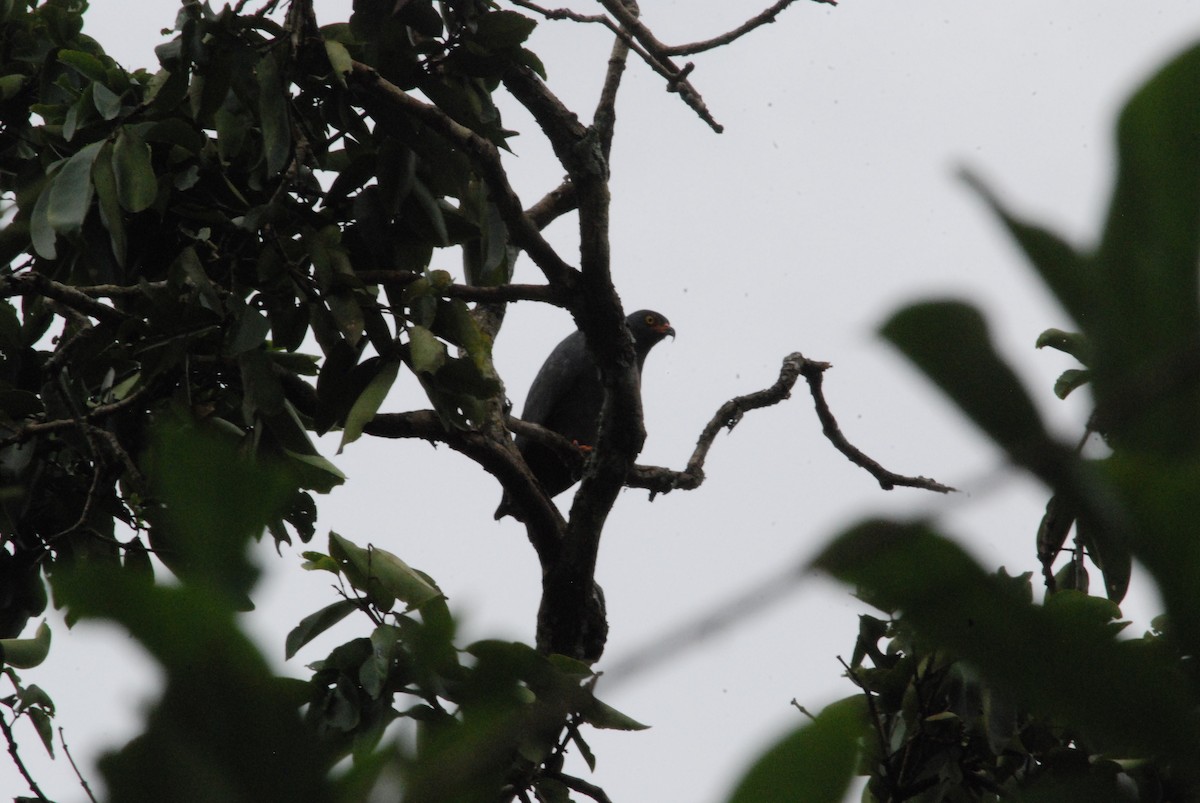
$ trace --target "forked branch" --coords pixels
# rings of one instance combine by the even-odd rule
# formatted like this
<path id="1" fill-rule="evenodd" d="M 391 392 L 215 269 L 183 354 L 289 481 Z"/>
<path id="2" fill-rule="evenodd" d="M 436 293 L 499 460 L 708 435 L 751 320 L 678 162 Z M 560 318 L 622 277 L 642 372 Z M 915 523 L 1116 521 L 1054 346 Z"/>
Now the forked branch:
<path id="1" fill-rule="evenodd" d="M 810 360 L 796 351 L 784 359 L 777 382 L 765 389 L 734 398 L 722 405 L 702 431 L 692 455 L 683 471 L 675 471 L 664 467 L 635 466 L 626 482 L 627 486 L 650 490 L 651 496 L 676 490 L 692 490 L 702 484 L 705 478 L 703 467 L 715 439 L 722 429 L 731 431 L 748 411 L 775 405 L 789 398 L 793 387 L 800 376 L 806 378 L 825 435 L 835 447 L 854 463 L 870 473 L 885 491 L 900 486 L 911 487 L 945 493 L 955 489 L 924 477 L 910 477 L 889 471 L 849 442 L 841 431 L 823 395 L 822 382 L 824 371 L 831 367 L 829 363 Z"/>

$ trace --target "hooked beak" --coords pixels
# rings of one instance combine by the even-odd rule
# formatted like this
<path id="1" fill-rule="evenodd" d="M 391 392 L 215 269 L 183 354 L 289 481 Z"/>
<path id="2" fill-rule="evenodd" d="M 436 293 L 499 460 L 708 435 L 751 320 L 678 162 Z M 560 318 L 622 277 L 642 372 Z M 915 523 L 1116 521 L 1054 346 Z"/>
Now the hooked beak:
<path id="1" fill-rule="evenodd" d="M 672 326 L 668 323 L 665 322 L 654 328 L 657 333 L 664 337 L 668 335 L 674 340 L 676 336 L 676 332 Z"/>

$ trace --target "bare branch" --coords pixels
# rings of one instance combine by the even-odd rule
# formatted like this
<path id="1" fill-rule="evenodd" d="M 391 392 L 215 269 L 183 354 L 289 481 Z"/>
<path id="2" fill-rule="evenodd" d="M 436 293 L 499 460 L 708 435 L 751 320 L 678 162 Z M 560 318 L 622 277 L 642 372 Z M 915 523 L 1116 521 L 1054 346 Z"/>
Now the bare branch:
<path id="1" fill-rule="evenodd" d="M 834 445 L 854 463 L 871 473 L 886 491 L 898 486 L 912 487 L 945 493 L 955 490 L 925 477 L 909 477 L 888 471 L 848 442 L 832 414 L 821 390 L 823 372 L 831 367 L 829 363 L 810 360 L 797 352 L 789 355 L 784 359 L 778 380 L 770 388 L 737 397 L 723 404 L 702 431 L 692 455 L 683 471 L 675 471 L 668 468 L 642 465 L 634 466 L 626 480 L 626 486 L 649 490 L 652 496 L 674 490 L 693 490 L 704 482 L 704 463 L 716 437 L 722 429 L 732 430 L 748 411 L 775 405 L 789 398 L 796 381 L 803 375 L 808 382 L 825 435 Z"/>
<path id="2" fill-rule="evenodd" d="M 712 116 L 699 93 L 686 77 L 693 67 L 689 64 L 680 69 L 671 60 L 667 45 L 658 40 L 650 30 L 638 19 L 635 3 L 632 9 L 625 4 L 627 0 L 598 0 L 606 9 L 651 57 L 646 62 L 668 81 L 668 91 L 677 92 L 688 106 L 718 134 L 724 129 Z"/>
<path id="3" fill-rule="evenodd" d="M 630 48 L 629 43 L 625 38 L 618 36 L 613 43 L 608 63 L 605 79 L 593 118 L 593 125 L 599 137 L 601 150 L 606 160 L 610 157 L 616 119 L 616 98 L 626 66 Z"/>
<path id="4" fill-rule="evenodd" d="M 607 795 L 602 788 L 577 777 L 564 774 L 560 772 L 546 773 L 548 777 L 554 778 L 573 791 L 586 795 L 599 803 L 611 803 L 611 799 Z"/>
<path id="5" fill-rule="evenodd" d="M 0 728 L 7 742 L 7 749 L 20 774 L 25 780 L 31 792 L 36 796 L 36 800 L 50 802 L 31 775 L 20 756 L 16 740 L 8 721 L 0 715 Z"/>
<path id="6" fill-rule="evenodd" d="M 709 39 L 684 45 L 666 46 L 663 52 L 668 55 L 681 56 L 692 55 L 729 44 L 748 33 L 763 25 L 773 23 L 778 15 L 797 0 L 780 0 L 769 8 L 732 30 Z M 837 6 L 836 0 L 812 0 L 813 2 Z"/>
<path id="7" fill-rule="evenodd" d="M 683 100 L 707 123 L 719 134 L 724 128 L 714 120 L 696 89 L 684 79 L 691 70 L 692 64 L 679 69 L 670 62 L 667 46 L 658 41 L 637 19 L 637 4 L 631 0 L 601 0 L 602 4 L 619 20 L 620 25 L 607 15 L 585 15 L 566 9 L 548 9 L 527 0 L 510 0 L 516 5 L 536 12 L 548 19 L 601 24 L 608 28 L 658 74 L 667 80 L 669 91 L 678 92 Z M 620 8 L 620 12 L 614 11 L 614 5 Z"/>
<path id="8" fill-rule="evenodd" d="M 88 783 L 81 773 L 71 753 L 68 745 L 66 741 L 63 728 L 59 726 L 58 730 L 63 750 L 75 774 L 91 803 L 98 803 Z"/>
<path id="9" fill-rule="evenodd" d="M 822 393 L 823 373 L 831 364 L 806 361 L 802 373 L 809 385 L 818 417 L 822 424 L 824 433 L 831 443 L 852 462 L 864 469 L 874 476 L 883 490 L 890 490 L 898 486 L 911 487 L 943 493 L 955 492 L 954 488 L 947 486 L 925 477 L 909 477 L 891 472 L 850 444 L 841 431 Z"/>
<path id="10" fill-rule="evenodd" d="M 553 286 L 545 285 L 512 284 L 492 287 L 484 287 L 471 285 L 451 284 L 440 294 L 448 298 L 457 298 L 465 301 L 491 303 L 528 300 L 546 303 L 562 307 L 566 304 L 561 298 L 561 294 Z M 384 284 L 393 284 L 404 286 L 423 278 L 423 274 L 409 271 L 375 270 L 357 271 L 356 276 L 366 282 Z"/>

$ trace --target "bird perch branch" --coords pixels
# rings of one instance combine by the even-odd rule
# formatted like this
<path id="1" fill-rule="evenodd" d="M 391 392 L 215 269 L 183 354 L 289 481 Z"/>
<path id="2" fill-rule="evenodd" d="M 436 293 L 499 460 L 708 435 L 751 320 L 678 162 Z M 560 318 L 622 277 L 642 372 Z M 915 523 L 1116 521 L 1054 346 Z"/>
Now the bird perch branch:
<path id="1" fill-rule="evenodd" d="M 850 460 L 873 475 L 885 491 L 900 486 L 911 487 L 945 493 L 955 490 L 925 477 L 910 477 L 889 471 L 851 444 L 841 431 L 823 395 L 822 384 L 824 371 L 831 367 L 829 363 L 809 360 L 797 351 L 784 358 L 779 377 L 773 385 L 763 390 L 737 397 L 723 404 L 702 431 L 692 455 L 683 471 L 675 471 L 664 467 L 635 466 L 626 481 L 626 486 L 650 490 L 651 497 L 674 490 L 692 490 L 700 486 L 705 478 L 703 467 L 715 439 L 722 429 L 732 430 L 748 411 L 775 405 L 789 398 L 792 388 L 802 375 L 808 383 L 823 431 L 832 444 Z"/>

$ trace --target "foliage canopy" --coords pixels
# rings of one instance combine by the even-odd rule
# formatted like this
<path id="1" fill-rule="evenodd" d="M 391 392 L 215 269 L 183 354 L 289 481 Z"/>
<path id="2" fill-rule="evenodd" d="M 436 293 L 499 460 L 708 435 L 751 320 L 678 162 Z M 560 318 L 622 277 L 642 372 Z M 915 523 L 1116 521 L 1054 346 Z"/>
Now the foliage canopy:
<path id="1" fill-rule="evenodd" d="M 293 1 L 280 16 L 185 1 L 154 72 L 124 70 L 83 32 L 84 0 L 0 3 L 0 191 L 10 203 L 0 245 L 0 670 L 16 691 L 2 701 L 12 716 L 27 717 L 53 751 L 51 697 L 17 675 L 51 653 L 50 629 L 28 625 L 47 608 L 46 580 L 70 618 L 108 618 L 126 627 L 166 669 L 167 685 L 142 734 L 101 765 L 113 800 L 355 800 L 397 786 L 406 801 L 607 798 L 597 786 L 562 772 L 567 747 L 596 764 L 582 726 L 634 730 L 645 727 L 593 695 L 607 627 L 593 568 L 606 515 L 623 483 L 664 491 L 699 485 L 704 454 L 684 472 L 633 466 L 643 435 L 632 346 L 608 269 L 607 176 L 615 96 L 632 45 L 704 120 L 717 127 L 682 70 L 622 0 L 602 0 L 617 39 L 593 122 L 586 126 L 548 90 L 541 61 L 524 45 L 537 19 L 485 0 L 358 2 L 349 22 L 318 27 L 310 2 Z M 989 573 L 928 522 L 867 521 L 838 536 L 815 562 L 884 613 L 863 617 L 847 675 L 859 689 L 763 754 L 732 799 L 840 800 L 856 769 L 870 777 L 865 800 L 1192 800 L 1200 794 L 1195 656 L 1200 645 L 1200 543 L 1193 534 L 1200 476 L 1200 99 L 1200 48 L 1177 57 L 1131 99 L 1118 124 L 1120 166 L 1108 220 L 1095 248 L 1085 251 L 1011 212 L 974 181 L 1080 330 L 1049 330 L 1037 341 L 1081 360 L 1054 388 L 1061 397 L 1087 386 L 1097 403 L 1087 431 L 1103 437 L 1102 458 L 1056 442 L 972 307 L 947 299 L 900 310 L 881 332 L 1019 465 L 1052 489 L 1035 547 L 1048 595 L 1035 604 L 1030 574 Z M 536 646 L 486 640 L 460 647 L 452 615 L 434 579 L 385 550 L 335 534 L 306 553 L 307 569 L 334 574 L 344 595 L 302 619 L 285 639 L 288 657 L 345 617 L 360 615 L 370 628 L 313 665 L 309 682 L 276 679 L 234 618 L 252 602 L 257 571 L 245 555 L 251 538 L 314 540 L 317 496 L 346 479 L 313 445 L 312 435 L 341 430 L 343 446 L 365 435 L 442 441 L 493 474 L 520 505 L 545 577 Z M 607 400 L 581 488 L 565 518 L 529 473 L 508 434 L 519 427 L 553 443 L 555 436 L 508 417 L 490 351 L 510 301 L 555 303 L 573 314 L 599 364 Z M 569 176 L 529 208 L 512 191 L 500 155 L 509 137 L 492 97 L 502 86 L 531 112 Z M 1168 612 L 1144 638 L 1120 638 L 1120 609 L 1135 558 L 1154 576 Z M 708 437 L 822 369 L 794 354 L 777 388 L 720 412 Z M 539 230 L 570 212 L 579 214 L 579 267 L 561 258 Z M 431 409 L 381 416 L 382 399 L 397 381 L 419 384 Z M 464 281 L 430 267 L 435 252 L 460 249 Z M 510 283 L 520 253 L 546 277 L 540 286 Z M 384 738 L 395 720 L 412 722 L 410 740 Z M 1089 596 L 1089 565 L 1103 577 L 1104 597 Z M 156 582 L 163 567 L 181 582 Z"/>

